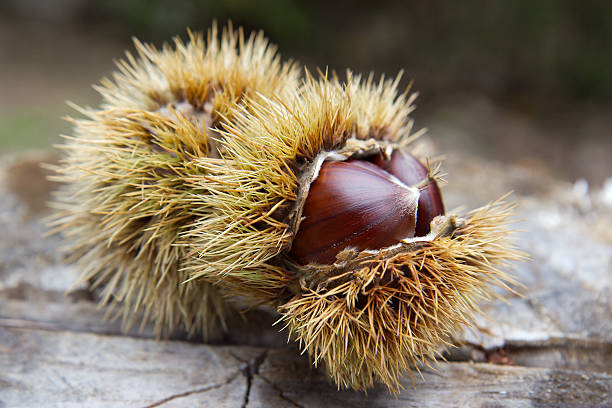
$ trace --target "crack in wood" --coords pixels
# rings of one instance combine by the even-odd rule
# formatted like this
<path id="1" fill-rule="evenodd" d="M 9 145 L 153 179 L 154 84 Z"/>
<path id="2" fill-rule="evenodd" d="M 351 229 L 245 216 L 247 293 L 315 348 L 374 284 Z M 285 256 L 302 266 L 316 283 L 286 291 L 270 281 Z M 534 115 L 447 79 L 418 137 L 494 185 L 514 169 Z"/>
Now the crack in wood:
<path id="1" fill-rule="evenodd" d="M 301 405 L 292 399 L 286 396 L 283 390 L 277 385 L 266 377 L 261 374 L 256 374 L 258 378 L 262 379 L 265 382 L 269 385 L 276 391 L 277 391 L 280 398 L 293 406 L 297 408 L 306 408 L 302 405 Z"/>
<path id="2" fill-rule="evenodd" d="M 181 393 L 172 395 L 168 397 L 153 403 L 145 406 L 144 408 L 155 408 L 174 400 L 187 397 L 191 395 L 203 393 L 216 389 L 220 388 L 230 383 L 236 379 L 241 373 L 241 371 L 237 371 L 232 375 L 223 383 L 215 384 L 188 391 Z"/>
<path id="3" fill-rule="evenodd" d="M 247 360 L 249 361 L 243 359 L 234 353 L 230 351 L 229 353 L 233 358 L 242 363 L 246 365 L 242 372 L 245 377 L 247 381 L 247 386 L 243 400 L 241 408 L 245 408 L 248 406 L 250 395 L 252 385 L 253 377 L 258 374 L 260 367 L 266 359 L 268 354 L 268 350 L 266 349 L 261 353 L 254 358 Z"/>

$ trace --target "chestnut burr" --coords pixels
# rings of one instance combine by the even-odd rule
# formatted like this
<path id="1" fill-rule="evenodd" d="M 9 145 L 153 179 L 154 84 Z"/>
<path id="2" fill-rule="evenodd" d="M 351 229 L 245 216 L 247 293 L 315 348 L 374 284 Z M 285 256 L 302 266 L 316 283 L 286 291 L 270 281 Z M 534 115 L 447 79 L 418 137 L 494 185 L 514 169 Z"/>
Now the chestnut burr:
<path id="1" fill-rule="evenodd" d="M 62 182 L 53 205 L 57 210 L 49 226 L 66 236 L 72 256 L 82 273 L 80 282 L 88 282 L 123 319 L 126 329 L 139 321 L 153 320 L 157 334 L 164 337 L 178 329 L 202 337 L 225 330 L 226 317 L 238 308 L 263 305 L 277 308 L 279 321 L 315 365 L 322 364 L 338 387 L 365 391 L 379 381 L 396 394 L 402 389 L 401 375 L 433 360 L 479 313 L 478 300 L 498 296 L 492 286 L 508 288 L 512 280 L 505 270 L 513 260 L 525 259 L 510 241 L 512 206 L 501 199 L 466 214 L 445 214 L 436 174 L 403 148 L 413 139 L 411 114 L 415 95 L 399 90 L 400 77 L 378 80 L 349 72 L 344 83 L 335 76 L 315 78 L 291 62 L 283 62 L 261 33 L 247 36 L 229 26 L 220 33 L 215 25 L 207 35 L 189 32 L 188 42 L 177 40 L 161 49 L 136 41 L 137 53 L 119 62 L 119 71 L 97 87 L 105 101 L 97 108 L 79 108 L 82 117 L 73 119 L 74 129 L 63 146 L 66 156 L 56 168 L 54 180 Z"/>

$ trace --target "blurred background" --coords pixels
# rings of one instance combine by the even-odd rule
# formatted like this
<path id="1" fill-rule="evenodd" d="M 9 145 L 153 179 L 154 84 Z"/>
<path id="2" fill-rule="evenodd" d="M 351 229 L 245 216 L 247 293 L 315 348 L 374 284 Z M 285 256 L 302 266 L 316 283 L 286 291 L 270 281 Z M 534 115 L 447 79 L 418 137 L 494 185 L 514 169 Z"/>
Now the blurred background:
<path id="1" fill-rule="evenodd" d="M 100 100 L 90 85 L 113 72 L 113 62 L 132 46 L 131 36 L 159 45 L 173 36 L 185 37 L 185 27 L 206 31 L 214 18 L 223 23 L 229 19 L 249 30 L 263 29 L 285 58 L 294 58 L 310 68 L 327 67 L 343 72 L 346 68 L 365 73 L 372 72 L 394 76 L 403 69 L 403 86 L 414 80 L 413 89 L 421 92 L 414 115 L 417 128 L 426 127 L 439 152 L 460 151 L 508 163 L 570 181 L 585 179 L 596 188 L 612 174 L 612 2 L 563 0 L 451 1 L 312 1 L 184 0 L 0 0 L 0 155 L 31 149 L 48 149 L 59 140 L 59 134 L 71 131 L 61 117 L 76 114 L 65 102 L 96 106 Z"/>

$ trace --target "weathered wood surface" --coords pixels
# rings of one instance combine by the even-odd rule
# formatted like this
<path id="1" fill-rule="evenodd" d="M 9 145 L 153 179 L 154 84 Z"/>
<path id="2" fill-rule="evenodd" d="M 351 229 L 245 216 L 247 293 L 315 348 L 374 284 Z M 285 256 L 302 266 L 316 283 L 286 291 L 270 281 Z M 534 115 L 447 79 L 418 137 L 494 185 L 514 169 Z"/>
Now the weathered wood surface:
<path id="1" fill-rule="evenodd" d="M 451 407 L 612 406 L 612 191 L 587 191 L 582 184 L 570 185 L 518 167 L 503 167 L 490 163 L 450 158 L 446 166 L 449 183 L 444 189 L 448 209 L 463 203 L 470 209 L 513 189 L 519 201 L 518 242 L 531 255 L 533 261 L 517 265 L 516 276 L 523 284 L 523 297 L 510 297 L 507 302 L 491 302 L 482 306 L 491 319 L 479 319 L 479 330 L 470 330 L 463 335 L 464 346 L 449 351 L 449 361 L 423 371 L 423 377 L 416 376 L 414 387 L 408 376 L 403 381 L 405 389 L 396 399 L 380 386 L 365 394 L 337 390 L 292 344 L 286 345 L 285 334 L 272 327 L 274 314 L 260 309 L 230 323 L 230 332 L 214 339 L 212 345 L 183 341 L 178 333 L 173 340 L 157 342 L 149 328 L 122 334 L 119 322 L 108 322 L 85 287 L 66 295 L 78 272 L 61 259 L 58 238 L 43 236 L 44 203 L 53 187 L 45 181 L 37 163 L 50 158 L 33 154 L 20 158 L 0 158 L 0 315 L 0 407 L 65 406 L 112 407 L 130 406 L 291 407 L 349 406 L 364 407 Z"/>

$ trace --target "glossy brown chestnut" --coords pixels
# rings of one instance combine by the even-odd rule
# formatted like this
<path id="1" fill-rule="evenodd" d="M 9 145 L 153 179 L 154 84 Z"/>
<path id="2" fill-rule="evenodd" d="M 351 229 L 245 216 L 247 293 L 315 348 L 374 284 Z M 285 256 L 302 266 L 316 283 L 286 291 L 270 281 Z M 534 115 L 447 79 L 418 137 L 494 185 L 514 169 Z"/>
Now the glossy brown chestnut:
<path id="1" fill-rule="evenodd" d="M 329 264 L 334 262 L 338 253 L 349 246 L 360 250 L 380 248 L 394 244 L 405 238 L 414 236 L 416 221 L 416 209 L 419 193 L 417 189 L 409 187 L 387 172 L 370 162 L 359 160 L 333 161 L 324 163 L 307 196 L 302 214 L 303 218 L 293 243 L 291 254 L 299 263 Z"/>
<path id="2" fill-rule="evenodd" d="M 409 186 L 416 186 L 428 178 L 428 170 L 415 156 L 403 150 L 397 150 L 392 153 L 390 160 L 384 161 L 381 156 L 377 156 L 373 161 L 376 165 L 393 175 Z M 415 232 L 415 236 L 423 236 L 429 233 L 431 220 L 436 216 L 444 214 L 444 207 L 441 196 L 440 190 L 436 182 L 432 178 L 426 186 L 421 188 L 421 194 L 419 198 L 417 214 L 417 222 Z"/>

